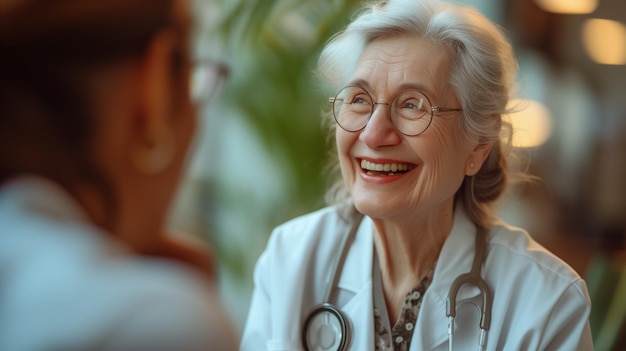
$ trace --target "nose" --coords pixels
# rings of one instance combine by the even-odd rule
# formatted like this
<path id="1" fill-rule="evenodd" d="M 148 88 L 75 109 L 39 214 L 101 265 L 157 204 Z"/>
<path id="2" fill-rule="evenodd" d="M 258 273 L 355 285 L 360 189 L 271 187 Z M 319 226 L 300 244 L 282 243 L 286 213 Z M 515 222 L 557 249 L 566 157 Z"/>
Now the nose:
<path id="1" fill-rule="evenodd" d="M 386 103 L 374 103 L 374 111 L 364 129 L 363 129 L 358 137 L 372 149 L 387 146 L 398 145 L 401 141 L 401 135 L 398 133 L 391 120 L 390 111 L 390 104 Z"/>

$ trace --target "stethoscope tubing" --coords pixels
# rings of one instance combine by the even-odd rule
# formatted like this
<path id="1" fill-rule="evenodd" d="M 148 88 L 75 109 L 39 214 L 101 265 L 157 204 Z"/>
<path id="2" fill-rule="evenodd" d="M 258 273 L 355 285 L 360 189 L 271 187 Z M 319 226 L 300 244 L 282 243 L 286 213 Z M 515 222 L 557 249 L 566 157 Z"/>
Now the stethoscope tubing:
<path id="1" fill-rule="evenodd" d="M 353 209 L 355 213 L 350 230 L 346 236 L 342 239 L 341 246 L 341 252 L 335 263 L 330 280 L 330 284 L 327 287 L 323 303 L 315 306 L 309 314 L 303 326 L 301 338 L 305 350 L 309 351 L 309 339 L 310 325 L 316 315 L 327 312 L 336 317 L 340 325 L 341 340 L 337 351 L 344 351 L 348 349 L 352 335 L 349 320 L 342 312 L 331 303 L 335 296 L 334 295 L 339 278 L 339 273 L 342 269 L 350 246 L 355 237 L 363 217 L 363 214 Z"/>
<path id="2" fill-rule="evenodd" d="M 455 279 L 451 285 L 446 302 L 446 315 L 448 319 L 449 350 L 452 351 L 453 347 L 454 331 L 454 321 L 456 317 L 456 301 L 458 292 L 463 285 L 468 284 L 474 285 L 480 290 L 483 301 L 482 306 L 479 308 L 481 312 L 480 323 L 479 351 L 485 346 L 487 333 L 490 327 L 493 295 L 487 283 L 481 276 L 481 266 L 486 258 L 487 232 L 486 228 L 478 228 L 475 238 L 475 252 L 470 272 L 461 275 Z"/>
<path id="3" fill-rule="evenodd" d="M 487 232 L 486 228 L 478 228 L 475 238 L 475 251 L 470 272 L 458 276 L 451 285 L 446 301 L 446 316 L 448 317 L 449 349 L 453 349 L 454 322 L 456 315 L 456 300 L 458 292 L 463 285 L 472 284 L 480 290 L 483 301 L 481 310 L 480 324 L 479 351 L 485 346 L 487 333 L 490 327 L 493 295 L 487 283 L 481 276 L 481 267 L 486 258 Z M 315 317 L 321 313 L 328 313 L 338 320 L 340 328 L 340 341 L 337 351 L 344 351 L 348 349 L 352 336 L 349 320 L 340 310 L 331 303 L 333 299 L 340 273 L 343 267 L 350 246 L 356 235 L 363 216 L 364 215 L 355 210 L 356 214 L 348 234 L 341 241 L 341 252 L 334 265 L 329 284 L 326 291 L 323 303 L 315 306 L 307 317 L 303 326 L 301 338 L 305 350 L 309 351 L 310 326 Z"/>

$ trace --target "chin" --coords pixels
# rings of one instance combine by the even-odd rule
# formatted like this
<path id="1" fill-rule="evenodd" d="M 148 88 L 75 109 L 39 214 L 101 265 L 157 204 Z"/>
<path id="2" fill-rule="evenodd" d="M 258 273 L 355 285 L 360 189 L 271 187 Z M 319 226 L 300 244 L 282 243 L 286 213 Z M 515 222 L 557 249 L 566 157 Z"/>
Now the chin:
<path id="1" fill-rule="evenodd" d="M 386 218 L 391 216 L 401 210 L 398 205 L 394 204 L 390 199 L 383 199 L 376 196 L 369 196 L 364 193 L 360 195 L 354 196 L 352 198 L 355 206 L 358 211 L 372 218 Z"/>

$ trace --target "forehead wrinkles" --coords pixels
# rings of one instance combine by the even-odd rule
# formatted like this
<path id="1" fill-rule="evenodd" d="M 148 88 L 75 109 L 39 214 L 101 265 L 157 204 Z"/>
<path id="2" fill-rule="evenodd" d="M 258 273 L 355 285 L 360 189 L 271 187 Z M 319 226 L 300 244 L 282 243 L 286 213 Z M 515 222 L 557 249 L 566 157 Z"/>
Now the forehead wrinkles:
<path id="1" fill-rule="evenodd" d="M 427 92 L 433 94 L 439 94 L 447 84 L 451 56 L 443 46 L 435 45 L 426 39 L 421 38 L 417 39 L 406 36 L 404 37 L 391 37 L 378 39 L 366 46 L 357 64 L 352 80 L 362 79 L 371 85 L 373 94 L 383 96 L 395 93 L 400 85 L 407 84 L 412 84 L 422 87 Z"/>

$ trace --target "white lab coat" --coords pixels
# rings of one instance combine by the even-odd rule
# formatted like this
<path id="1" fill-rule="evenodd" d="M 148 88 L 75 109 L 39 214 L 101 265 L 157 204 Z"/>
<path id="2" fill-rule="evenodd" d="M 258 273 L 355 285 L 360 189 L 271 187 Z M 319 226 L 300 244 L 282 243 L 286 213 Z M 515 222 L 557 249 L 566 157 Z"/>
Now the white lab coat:
<path id="1" fill-rule="evenodd" d="M 539 245 L 524 231 L 504 225 L 492 227 L 488 237 L 487 259 L 481 271 L 493 292 L 493 313 L 485 350 L 593 350 L 589 321 L 590 301 L 585 283 L 570 267 Z M 254 274 L 255 287 L 240 349 L 245 351 L 260 350 L 302 350 L 301 331 L 303 322 L 312 308 L 323 301 L 336 257 L 340 253 L 340 238 L 348 232 L 348 225 L 339 218 L 336 208 L 327 208 L 290 221 L 276 228 L 272 234 L 266 249 L 258 261 Z M 448 350 L 446 299 L 451 283 L 461 274 L 470 270 L 474 252 L 476 229 L 461 206 L 457 206 L 453 228 L 441 251 L 434 274 L 433 280 L 424 297 L 413 334 L 410 350 Z M 350 350 L 374 350 L 372 273 L 373 247 L 373 223 L 366 216 L 360 224 L 355 240 L 351 246 L 339 279 L 337 301 L 331 301 L 346 314 L 352 326 L 353 334 Z M 476 350 L 478 345 L 479 319 L 475 304 L 482 305 L 478 288 L 463 286 L 458 295 L 455 340 L 455 350 Z"/>
<path id="2" fill-rule="evenodd" d="M 201 277 L 185 266 L 166 259 L 142 258 L 130 253 L 127 248 L 89 222 L 85 213 L 71 196 L 57 185 L 45 179 L 36 177 L 21 177 L 0 185 L 0 351 L 85 350 L 233 350 L 232 336 L 218 302 L 217 296 Z"/>

